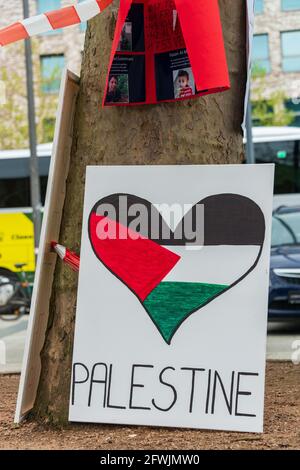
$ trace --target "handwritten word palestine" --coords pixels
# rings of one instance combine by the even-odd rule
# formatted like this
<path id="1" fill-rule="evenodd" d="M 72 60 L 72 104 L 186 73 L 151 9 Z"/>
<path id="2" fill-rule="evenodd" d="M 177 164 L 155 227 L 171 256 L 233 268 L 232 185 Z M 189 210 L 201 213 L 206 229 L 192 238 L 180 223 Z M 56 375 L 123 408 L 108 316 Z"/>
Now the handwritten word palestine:
<path id="1" fill-rule="evenodd" d="M 259 374 L 255 372 L 233 370 L 225 373 L 217 370 L 207 368 L 190 366 L 178 368 L 171 366 L 159 368 L 151 364 L 133 364 L 129 367 L 124 377 L 124 369 L 118 377 L 118 367 L 112 363 L 98 362 L 89 367 L 81 362 L 77 362 L 73 364 L 71 401 L 73 406 L 77 404 L 76 399 L 80 394 L 80 403 L 90 407 L 98 406 L 105 408 L 124 410 L 141 410 L 148 412 L 155 410 L 165 413 L 171 410 L 178 405 L 188 413 L 199 412 L 199 403 L 201 403 L 201 413 L 214 415 L 222 406 L 222 411 L 232 416 L 255 417 L 255 406 L 256 402 L 254 392 Z M 116 394 L 120 402 L 115 400 Z"/>

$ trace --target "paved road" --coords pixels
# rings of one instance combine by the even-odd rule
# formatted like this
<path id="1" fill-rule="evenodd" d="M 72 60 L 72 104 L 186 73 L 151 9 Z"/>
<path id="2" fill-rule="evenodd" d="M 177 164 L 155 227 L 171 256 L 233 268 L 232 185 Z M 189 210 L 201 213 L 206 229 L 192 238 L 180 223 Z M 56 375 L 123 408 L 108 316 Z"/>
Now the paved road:
<path id="1" fill-rule="evenodd" d="M 280 323 L 273 323 L 269 324 L 268 332 L 267 355 L 267 359 L 280 360 L 289 360 L 300 361 L 300 321 L 290 321 L 292 322 Z"/>
<path id="2" fill-rule="evenodd" d="M 29 317 L 25 316 L 18 320 L 13 322 L 7 322 L 0 319 L 0 373 L 9 373 L 20 372 L 25 342 L 26 332 Z"/>
<path id="3" fill-rule="evenodd" d="M 26 316 L 15 322 L 5 322 L 0 319 L 0 373 L 7 373 L 20 372 L 24 347 L 28 319 Z M 292 355 L 294 352 L 294 357 L 300 361 L 300 322 L 290 323 L 283 324 L 274 323 L 269 325 L 268 341 L 267 346 L 267 358 L 275 360 L 292 360 Z M 4 356 L 3 351 L 4 347 L 6 350 L 6 359 Z"/>

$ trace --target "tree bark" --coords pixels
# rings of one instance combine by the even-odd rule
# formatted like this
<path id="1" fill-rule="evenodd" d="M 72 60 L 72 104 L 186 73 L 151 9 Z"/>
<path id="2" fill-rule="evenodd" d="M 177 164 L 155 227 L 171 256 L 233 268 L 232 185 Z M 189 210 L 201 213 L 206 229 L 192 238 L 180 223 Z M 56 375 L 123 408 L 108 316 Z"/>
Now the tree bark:
<path id="1" fill-rule="evenodd" d="M 246 2 L 242 0 L 219 0 L 231 85 L 230 91 L 183 102 L 149 106 L 101 108 L 101 102 L 103 95 L 118 2 L 114 2 L 114 11 L 110 8 L 90 22 L 87 32 L 83 62 L 80 88 L 75 117 L 72 153 L 60 238 L 61 243 L 79 252 L 80 247 L 85 171 L 86 165 L 159 164 L 241 164 L 244 154 L 243 149 L 241 125 L 242 120 L 246 77 Z M 55 273 L 50 308 L 49 322 L 42 354 L 42 371 L 33 416 L 39 420 L 62 424 L 67 423 L 77 285 L 77 275 L 58 261 Z"/>

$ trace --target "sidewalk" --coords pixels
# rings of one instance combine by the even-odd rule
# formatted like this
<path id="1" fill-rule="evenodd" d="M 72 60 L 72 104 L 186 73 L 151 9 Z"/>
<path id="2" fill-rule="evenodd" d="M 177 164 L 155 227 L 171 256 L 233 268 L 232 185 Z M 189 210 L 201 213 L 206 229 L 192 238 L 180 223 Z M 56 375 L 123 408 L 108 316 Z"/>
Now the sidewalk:
<path id="1" fill-rule="evenodd" d="M 23 354 L 24 350 L 28 320 L 28 316 L 24 316 L 19 320 L 11 322 L 6 322 L 0 319 L 0 347 L 1 351 L 0 356 L 0 374 L 16 373 L 21 372 Z"/>
<path id="2" fill-rule="evenodd" d="M 11 373 L 19 373 L 21 370 L 24 347 L 25 345 L 26 333 L 28 322 L 28 316 L 22 316 L 19 320 L 11 322 L 4 321 L 0 319 L 0 374 Z"/>
<path id="3" fill-rule="evenodd" d="M 188 430 L 144 427 L 101 425 L 71 424 L 64 429 L 53 428 L 30 422 L 26 422 L 21 425 L 14 425 L 13 421 L 19 377 L 15 375 L 0 375 L 0 388 L 1 392 L 0 409 L 0 449 L 87 449 L 108 450 L 113 449 L 124 450 L 139 449 L 143 450 L 152 449 L 182 450 L 189 449 L 300 449 L 300 365 L 296 366 L 291 363 L 269 362 L 267 366 L 266 387 L 265 422 L 265 430 L 263 434 L 258 434 Z"/>

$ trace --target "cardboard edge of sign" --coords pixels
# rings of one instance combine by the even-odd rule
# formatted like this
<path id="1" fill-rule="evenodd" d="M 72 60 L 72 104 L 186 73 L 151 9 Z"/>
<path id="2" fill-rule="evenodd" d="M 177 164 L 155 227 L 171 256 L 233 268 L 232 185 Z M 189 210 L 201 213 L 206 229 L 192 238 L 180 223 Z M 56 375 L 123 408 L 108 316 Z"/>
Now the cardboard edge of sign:
<path id="1" fill-rule="evenodd" d="M 41 370 L 41 363 L 40 354 L 44 344 L 49 314 L 49 306 L 57 255 L 51 252 L 51 241 L 59 238 L 60 229 L 66 190 L 66 180 L 68 175 L 72 142 L 73 122 L 75 111 L 75 105 L 79 90 L 79 77 L 66 68 L 63 73 L 60 88 L 54 138 L 50 164 L 46 197 L 40 241 L 31 306 L 18 393 L 14 422 L 19 424 L 34 406 Z"/>

